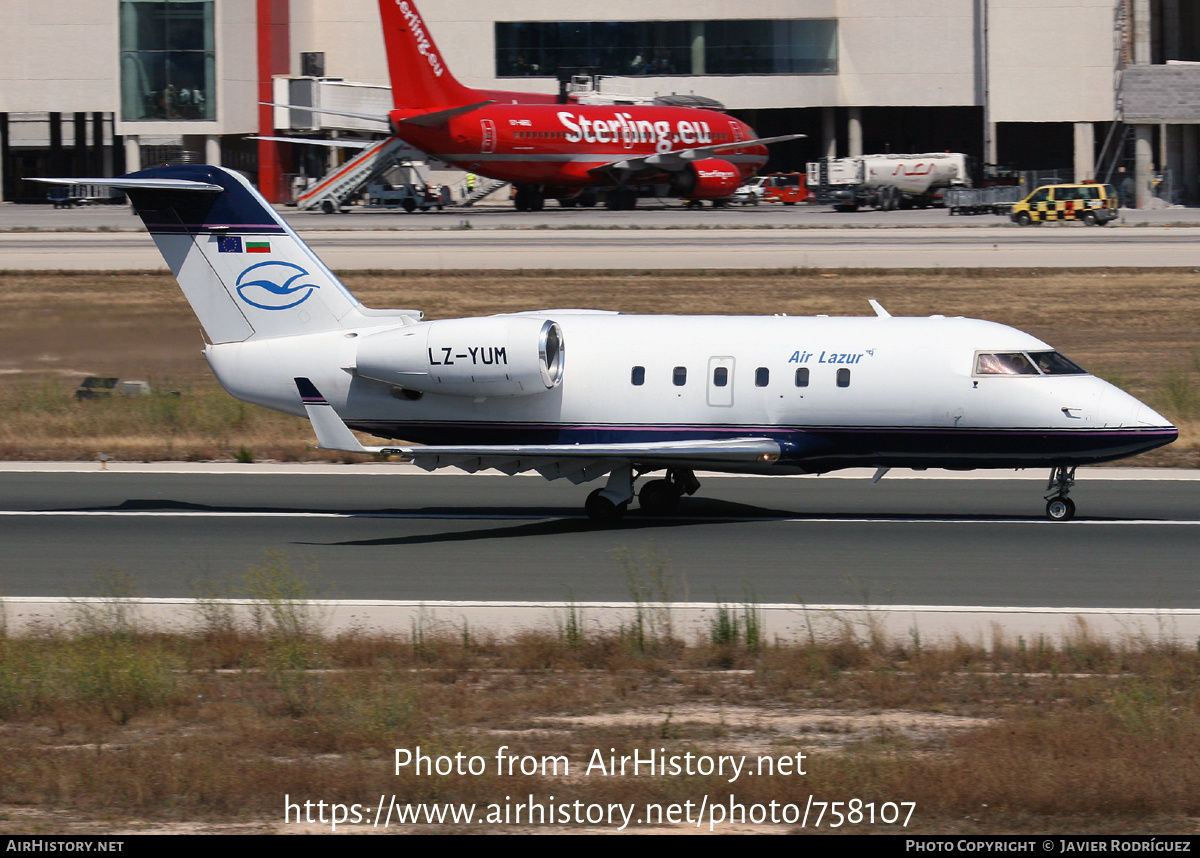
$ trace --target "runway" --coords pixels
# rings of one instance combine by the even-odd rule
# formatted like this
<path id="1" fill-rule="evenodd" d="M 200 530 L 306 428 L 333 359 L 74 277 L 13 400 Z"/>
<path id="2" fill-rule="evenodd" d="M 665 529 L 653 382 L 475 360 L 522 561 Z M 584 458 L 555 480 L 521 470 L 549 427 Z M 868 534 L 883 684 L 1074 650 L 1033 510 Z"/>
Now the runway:
<path id="1" fill-rule="evenodd" d="M 618 269 L 633 270 L 840 268 L 1001 268 L 1200 267 L 1200 227 L 1089 228 L 1080 224 L 1066 223 L 1035 228 L 914 227 L 901 229 L 845 228 L 754 228 L 722 229 L 621 227 L 604 229 L 305 229 L 300 234 L 333 270 Z M 133 232 L 12 232 L 0 234 L 0 270 L 166 270 L 163 261 L 148 234 Z"/>
<path id="2" fill-rule="evenodd" d="M 960 605 L 1176 609 L 1200 607 L 1195 558 L 1200 555 L 1200 480 L 1195 472 L 1082 471 L 1074 493 L 1080 516 L 1071 523 L 1052 523 L 1042 518 L 1044 475 L 1008 472 L 988 478 L 888 479 L 872 486 L 866 476 L 789 478 L 708 477 L 676 518 L 651 518 L 632 512 L 618 529 L 595 529 L 579 511 L 587 489 L 528 477 L 427 475 L 388 466 L 248 468 L 160 464 L 98 470 L 96 466 L 8 466 L 0 476 L 0 591 L 6 596 L 73 596 L 85 594 L 96 574 L 119 568 L 139 581 L 140 596 L 196 596 L 196 581 L 226 581 L 276 552 L 298 569 L 313 568 L 327 598 L 381 600 L 630 601 L 632 585 L 663 579 L 676 601 L 739 601 L 751 592 L 758 601 L 795 604 Z"/>

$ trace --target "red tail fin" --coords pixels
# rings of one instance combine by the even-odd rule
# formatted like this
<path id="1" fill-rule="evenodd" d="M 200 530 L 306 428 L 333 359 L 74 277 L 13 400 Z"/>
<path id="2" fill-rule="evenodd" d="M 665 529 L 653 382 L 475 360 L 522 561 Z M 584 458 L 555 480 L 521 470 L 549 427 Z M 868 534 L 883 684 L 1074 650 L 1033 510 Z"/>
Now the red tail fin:
<path id="1" fill-rule="evenodd" d="M 480 102 L 484 97 L 457 82 L 446 66 L 425 24 L 411 0 L 379 0 L 380 11 L 395 108 L 401 109 L 442 109 Z"/>

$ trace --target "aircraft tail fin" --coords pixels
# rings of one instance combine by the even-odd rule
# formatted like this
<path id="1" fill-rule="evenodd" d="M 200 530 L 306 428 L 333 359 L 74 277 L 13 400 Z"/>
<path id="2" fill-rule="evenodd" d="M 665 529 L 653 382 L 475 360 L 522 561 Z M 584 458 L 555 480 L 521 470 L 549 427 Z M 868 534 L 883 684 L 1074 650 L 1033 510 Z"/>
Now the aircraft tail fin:
<path id="1" fill-rule="evenodd" d="M 477 103 L 487 98 L 464 86 L 451 74 L 412 0 L 379 0 L 384 39 L 395 108 L 404 109 L 437 110 Z"/>
<path id="2" fill-rule="evenodd" d="M 211 343 L 215 344 L 326 331 L 371 324 L 358 301 L 247 181 L 237 173 L 217 167 L 188 165 L 157 167 L 114 179 L 66 180 L 71 182 L 92 181 L 125 190 L 183 291 Z"/>

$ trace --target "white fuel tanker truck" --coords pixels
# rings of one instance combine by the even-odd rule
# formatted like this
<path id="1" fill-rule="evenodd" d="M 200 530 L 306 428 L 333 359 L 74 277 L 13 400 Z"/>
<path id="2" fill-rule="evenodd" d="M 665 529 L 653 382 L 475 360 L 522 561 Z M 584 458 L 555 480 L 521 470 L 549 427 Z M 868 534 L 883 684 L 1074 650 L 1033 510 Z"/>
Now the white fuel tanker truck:
<path id="1" fill-rule="evenodd" d="M 875 154 L 837 159 L 829 158 L 807 164 L 807 181 L 809 190 L 822 202 L 831 203 L 840 211 L 855 211 L 861 206 L 871 206 L 879 210 L 892 210 L 897 208 L 924 207 L 933 204 L 935 191 L 950 187 L 970 187 L 970 179 L 966 155 L 959 153 L 927 153 L 923 154 Z"/>

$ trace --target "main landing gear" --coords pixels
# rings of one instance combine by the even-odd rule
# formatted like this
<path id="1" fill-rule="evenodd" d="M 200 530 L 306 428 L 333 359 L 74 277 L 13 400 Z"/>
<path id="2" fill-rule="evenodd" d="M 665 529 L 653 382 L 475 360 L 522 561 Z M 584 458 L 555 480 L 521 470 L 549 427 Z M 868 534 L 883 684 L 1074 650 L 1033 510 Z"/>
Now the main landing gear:
<path id="1" fill-rule="evenodd" d="M 650 515 L 670 515 L 676 512 L 682 494 L 693 495 L 701 486 L 691 469 L 672 468 L 667 470 L 665 477 L 646 482 L 637 494 L 640 509 Z M 585 511 L 591 521 L 602 524 L 613 524 L 622 518 L 634 496 L 633 482 L 636 478 L 630 465 L 611 471 L 606 486 L 589 494 L 585 504 Z"/>
<path id="2" fill-rule="evenodd" d="M 537 185 L 517 185 L 513 199 L 515 209 L 519 212 L 539 212 L 543 210 L 545 202 L 545 197 L 541 187 Z"/>
<path id="3" fill-rule="evenodd" d="M 1074 484 L 1076 467 L 1054 466 L 1049 479 L 1046 498 L 1047 502 L 1046 511 L 1047 517 L 1054 521 L 1069 521 L 1075 516 L 1075 503 L 1067 496 Z"/>

